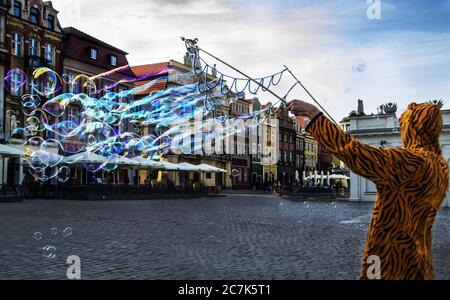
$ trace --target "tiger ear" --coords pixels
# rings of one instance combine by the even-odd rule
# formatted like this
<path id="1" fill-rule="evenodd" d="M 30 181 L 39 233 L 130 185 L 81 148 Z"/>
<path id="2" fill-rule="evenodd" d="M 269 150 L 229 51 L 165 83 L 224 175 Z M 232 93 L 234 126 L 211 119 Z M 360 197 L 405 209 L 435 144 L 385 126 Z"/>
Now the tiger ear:
<path id="1" fill-rule="evenodd" d="M 408 105 L 408 110 L 412 110 L 418 106 L 418 104 L 416 103 L 412 103 Z"/>

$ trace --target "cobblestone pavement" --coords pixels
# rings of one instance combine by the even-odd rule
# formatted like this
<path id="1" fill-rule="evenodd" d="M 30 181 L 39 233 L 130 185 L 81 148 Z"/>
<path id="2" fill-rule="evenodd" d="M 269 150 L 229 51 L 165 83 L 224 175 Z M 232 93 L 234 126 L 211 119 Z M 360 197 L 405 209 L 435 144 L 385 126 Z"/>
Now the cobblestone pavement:
<path id="1" fill-rule="evenodd" d="M 234 194 L 224 198 L 211 198 L 184 200 L 88 202 L 45 200 L 26 201 L 22 203 L 0 203 L 0 279 L 65 279 L 67 266 L 65 261 L 68 255 L 78 255 L 81 259 L 81 279 L 317 279 L 357 279 L 364 242 L 366 237 L 372 204 L 340 203 L 335 207 L 328 202 L 313 203 L 293 202 L 268 195 Z M 450 209 L 440 211 L 434 231 L 434 255 L 437 279 L 450 279 L 450 264 L 448 257 L 450 246 Z M 56 246 L 56 257 L 52 259 L 44 257 L 41 248 L 46 245 Z M 60 233 L 67 226 L 73 227 L 73 235 L 66 238 Z M 43 239 L 37 242 L 31 235 L 38 231 L 43 233 Z M 49 233 L 52 227 L 58 227 L 58 233 L 55 237 Z"/>

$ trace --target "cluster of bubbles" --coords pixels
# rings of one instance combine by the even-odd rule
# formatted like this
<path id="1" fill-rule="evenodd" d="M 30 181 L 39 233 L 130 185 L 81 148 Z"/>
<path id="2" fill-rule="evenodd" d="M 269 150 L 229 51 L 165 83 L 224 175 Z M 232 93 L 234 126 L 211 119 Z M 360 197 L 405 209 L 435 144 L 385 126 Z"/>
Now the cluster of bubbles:
<path id="1" fill-rule="evenodd" d="M 42 255 L 47 258 L 51 259 L 56 257 L 56 249 L 55 247 L 50 245 L 45 245 L 47 246 L 42 247 Z M 66 238 L 71 236 L 73 231 L 71 227 L 66 227 L 62 232 L 62 236 Z M 37 241 L 38 241 L 42 240 L 43 236 L 44 235 L 40 232 L 34 232 L 33 235 L 33 239 Z M 52 227 L 49 231 L 50 231 L 50 235 L 55 236 L 58 234 L 58 230 L 56 227 Z"/>
<path id="2" fill-rule="evenodd" d="M 23 127 L 15 128 L 10 137 L 22 140 L 22 144 L 27 150 L 26 164 L 31 175 L 42 183 L 55 178 L 59 182 L 67 182 L 71 176 L 71 169 L 67 166 L 65 156 L 80 154 L 77 159 L 89 172 L 110 171 L 117 169 L 122 158 L 142 157 L 150 160 L 159 159 L 170 151 L 171 145 L 178 144 L 196 132 L 192 130 L 202 130 L 202 140 L 209 140 L 218 136 L 223 138 L 255 127 L 264 122 L 274 109 L 272 106 L 231 119 L 225 109 L 239 97 L 223 93 L 226 83 L 222 79 L 202 84 L 194 82 L 195 73 L 177 74 L 177 79 L 184 76 L 184 83 L 188 78 L 193 83 L 170 87 L 164 90 L 151 92 L 138 100 L 128 101 L 136 95 L 140 95 L 162 81 L 171 81 L 170 76 L 160 76 L 144 85 L 119 92 L 110 92 L 112 85 L 99 89 L 94 79 L 101 78 L 103 74 L 92 77 L 81 75 L 74 77 L 65 74 L 61 76 L 51 69 L 42 67 L 35 70 L 30 79 L 31 91 L 21 96 L 20 106 L 25 117 Z M 17 96 L 28 81 L 27 74 L 19 69 L 10 70 L 4 80 L 6 89 Z M 89 158 L 92 154 L 101 157 L 96 164 Z M 16 117 L 14 111 L 7 111 L 7 117 L 11 120 Z M 143 78 L 126 78 L 120 82 L 130 82 Z M 71 113 L 70 107 L 78 107 L 79 113 L 75 114 Z M 143 135 L 144 128 L 150 129 L 150 133 Z M 216 128 L 217 123 L 223 125 Z"/>

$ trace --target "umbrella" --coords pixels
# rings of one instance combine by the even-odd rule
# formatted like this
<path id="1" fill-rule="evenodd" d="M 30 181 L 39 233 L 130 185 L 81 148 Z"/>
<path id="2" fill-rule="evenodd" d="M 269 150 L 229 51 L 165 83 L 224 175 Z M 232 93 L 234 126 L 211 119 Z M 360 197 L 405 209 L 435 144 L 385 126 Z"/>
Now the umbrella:
<path id="1" fill-rule="evenodd" d="M 2 144 L 0 144 L 0 156 L 5 157 L 16 157 L 25 155 L 25 152 L 14 147 Z"/>
<path id="2" fill-rule="evenodd" d="M 148 168 L 158 170 L 164 170 L 164 165 L 160 162 L 149 159 L 143 157 L 137 156 L 139 157 L 135 157 L 132 159 L 138 163 L 140 167 Z"/>
<path id="3" fill-rule="evenodd" d="M 82 152 L 82 153 L 75 154 L 71 156 L 63 158 L 65 159 L 62 161 L 68 164 L 80 164 L 91 163 L 102 164 L 107 162 L 106 158 L 97 154 L 93 153 Z"/>
<path id="4" fill-rule="evenodd" d="M 227 171 L 207 164 L 201 164 L 197 166 L 203 170 L 203 172 L 204 172 L 210 173 L 208 172 L 215 173 L 227 173 Z"/>
<path id="5" fill-rule="evenodd" d="M 118 165 L 127 166 L 135 166 L 135 167 L 140 165 L 140 162 L 123 156 L 118 156 L 111 162 L 113 163 L 117 163 Z"/>

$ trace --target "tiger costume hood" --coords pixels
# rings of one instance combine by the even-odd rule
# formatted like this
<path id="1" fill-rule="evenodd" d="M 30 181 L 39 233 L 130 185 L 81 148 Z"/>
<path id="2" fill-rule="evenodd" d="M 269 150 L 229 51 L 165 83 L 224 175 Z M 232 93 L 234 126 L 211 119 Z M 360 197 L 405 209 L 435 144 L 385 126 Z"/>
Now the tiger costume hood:
<path id="1" fill-rule="evenodd" d="M 404 147 L 410 149 L 426 149 L 434 152 L 441 153 L 439 142 L 439 138 L 442 128 L 442 123 L 443 123 L 439 104 L 427 103 L 418 104 L 413 103 L 408 106 L 407 111 L 400 116 L 401 135 Z"/>

